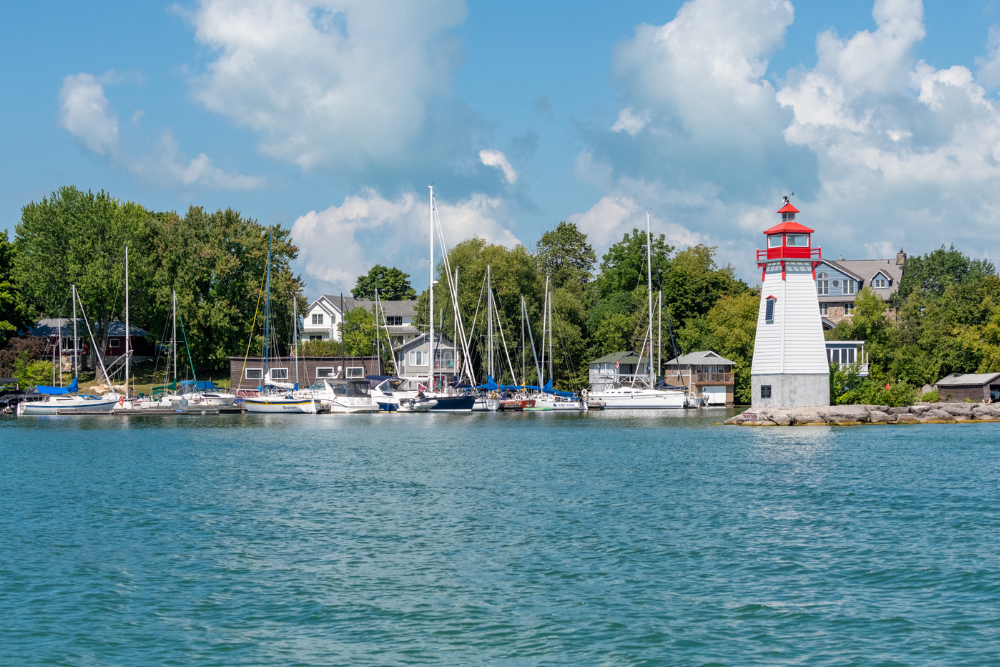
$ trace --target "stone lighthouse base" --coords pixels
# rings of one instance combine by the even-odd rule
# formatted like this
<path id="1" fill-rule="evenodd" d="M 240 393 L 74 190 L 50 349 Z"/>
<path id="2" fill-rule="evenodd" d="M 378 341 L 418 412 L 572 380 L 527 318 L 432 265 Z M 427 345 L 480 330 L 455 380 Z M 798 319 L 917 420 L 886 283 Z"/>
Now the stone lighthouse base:
<path id="1" fill-rule="evenodd" d="M 780 408 L 830 406 L 829 373 L 823 374 L 776 374 L 751 376 L 752 408 Z"/>

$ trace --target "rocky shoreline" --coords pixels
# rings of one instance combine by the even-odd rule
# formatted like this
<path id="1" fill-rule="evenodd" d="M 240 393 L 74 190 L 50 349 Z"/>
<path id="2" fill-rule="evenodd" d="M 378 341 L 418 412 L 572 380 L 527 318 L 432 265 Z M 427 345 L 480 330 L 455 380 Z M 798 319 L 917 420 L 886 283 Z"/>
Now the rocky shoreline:
<path id="1" fill-rule="evenodd" d="M 972 421 L 1000 421 L 1000 404 L 931 403 L 900 407 L 869 405 L 849 405 L 794 408 L 764 408 L 748 410 L 725 421 L 724 425 L 766 426 L 813 425 L 909 424 L 916 423 L 950 423 Z"/>

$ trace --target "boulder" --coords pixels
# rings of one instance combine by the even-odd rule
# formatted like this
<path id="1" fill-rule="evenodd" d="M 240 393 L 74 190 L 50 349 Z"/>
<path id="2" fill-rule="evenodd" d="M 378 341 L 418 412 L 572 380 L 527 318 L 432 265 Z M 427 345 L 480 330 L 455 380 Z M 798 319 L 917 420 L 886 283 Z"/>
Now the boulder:
<path id="1" fill-rule="evenodd" d="M 900 414 L 895 414 L 895 423 L 915 423 L 918 421 L 918 417 L 916 415 L 908 413 L 904 413 Z"/>
<path id="2" fill-rule="evenodd" d="M 945 412 L 953 416 L 962 416 L 968 418 L 972 416 L 975 404 L 938 403 L 936 404 L 932 404 L 932 408 Z"/>
<path id="3" fill-rule="evenodd" d="M 732 417 L 728 419 L 724 422 L 724 425 L 743 425 L 744 421 L 741 413 Z"/>
<path id="4" fill-rule="evenodd" d="M 871 423 L 875 424 L 884 423 L 888 423 L 893 420 L 893 416 L 884 411 L 880 410 L 874 410 L 869 413 L 869 418 Z"/>
<path id="5" fill-rule="evenodd" d="M 869 415 L 867 407 L 862 405 L 839 405 L 837 406 L 832 406 L 827 410 L 829 420 L 835 423 L 856 422 L 865 422 L 869 421 Z"/>
<path id="6" fill-rule="evenodd" d="M 783 426 L 787 426 L 791 424 L 792 420 L 789 414 L 785 412 L 775 412 L 770 415 L 770 420 L 774 422 L 775 424 Z"/>
<path id="7" fill-rule="evenodd" d="M 930 404 L 924 404 L 918 405 L 910 406 L 910 412 L 918 416 L 921 416 L 934 409 Z"/>
<path id="8" fill-rule="evenodd" d="M 825 423 L 827 417 L 814 410 L 806 409 L 798 409 L 789 413 L 792 423 L 796 425 L 821 423 Z"/>
<path id="9" fill-rule="evenodd" d="M 899 407 L 891 407 L 884 411 L 891 415 L 896 415 L 907 414 L 911 412 L 909 406 L 903 406 Z"/>
<path id="10" fill-rule="evenodd" d="M 919 416 L 920 422 L 954 421 L 953 417 L 950 413 L 943 410 L 931 408 Z"/>

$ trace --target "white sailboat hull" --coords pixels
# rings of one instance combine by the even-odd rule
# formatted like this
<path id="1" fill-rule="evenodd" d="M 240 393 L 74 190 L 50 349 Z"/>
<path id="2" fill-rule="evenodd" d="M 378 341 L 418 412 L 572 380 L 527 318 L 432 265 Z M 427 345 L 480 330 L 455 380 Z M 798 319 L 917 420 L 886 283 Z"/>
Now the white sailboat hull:
<path id="1" fill-rule="evenodd" d="M 118 405 L 118 399 L 105 399 L 93 397 L 57 395 L 43 401 L 24 402 L 18 405 L 17 412 L 18 416 L 36 416 L 57 415 L 59 410 L 71 411 L 76 413 L 85 412 L 105 413 L 110 411 Z"/>
<path id="2" fill-rule="evenodd" d="M 590 392 L 588 399 L 602 401 L 606 409 L 681 409 L 687 407 L 688 402 L 685 392 L 678 390 L 661 390 L 623 387 L 619 389 L 613 389 L 597 392 Z"/>
<path id="3" fill-rule="evenodd" d="M 259 414 L 317 414 L 317 401 L 313 399 L 306 399 L 275 397 L 244 398 L 244 403 L 248 413 Z"/>

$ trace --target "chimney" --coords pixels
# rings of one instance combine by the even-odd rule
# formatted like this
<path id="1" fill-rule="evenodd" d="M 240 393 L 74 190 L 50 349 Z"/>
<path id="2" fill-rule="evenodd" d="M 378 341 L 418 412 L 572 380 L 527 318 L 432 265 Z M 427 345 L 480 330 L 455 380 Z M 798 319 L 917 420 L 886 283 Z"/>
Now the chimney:
<path id="1" fill-rule="evenodd" d="M 907 256 L 903 249 L 901 248 L 896 257 L 896 266 L 904 266 Z"/>

